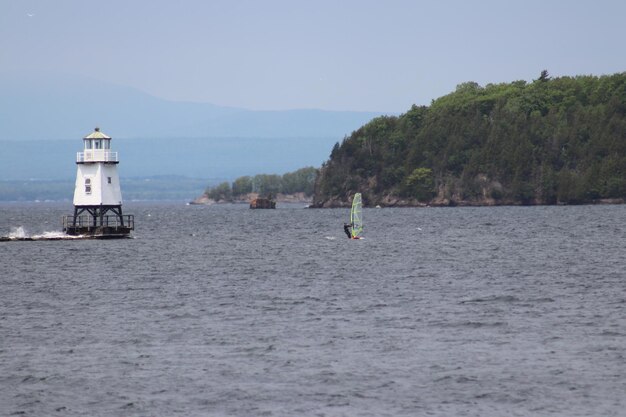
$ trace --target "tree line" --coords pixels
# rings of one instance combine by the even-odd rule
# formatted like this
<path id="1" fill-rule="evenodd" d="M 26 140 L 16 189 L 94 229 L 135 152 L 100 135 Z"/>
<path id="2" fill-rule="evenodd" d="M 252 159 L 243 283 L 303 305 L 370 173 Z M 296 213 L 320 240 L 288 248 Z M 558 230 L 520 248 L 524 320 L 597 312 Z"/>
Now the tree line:
<path id="1" fill-rule="evenodd" d="M 232 182 L 224 182 L 216 186 L 207 188 L 205 194 L 211 199 L 218 201 L 231 201 L 241 199 L 249 193 L 256 193 L 261 196 L 266 197 L 273 197 L 280 193 L 285 194 L 305 193 L 303 194 L 308 197 L 313 196 L 315 180 L 317 176 L 317 169 L 313 167 L 306 167 L 283 175 L 269 174 L 260 174 L 253 176 L 245 176 L 239 177 Z"/>
<path id="2" fill-rule="evenodd" d="M 626 199 L 626 73 L 602 76 L 551 77 L 545 69 L 533 82 L 519 81 L 481 86 L 474 82 L 461 83 L 454 92 L 433 101 L 430 106 L 415 106 L 398 117 L 377 117 L 334 145 L 329 159 L 321 168 L 315 185 L 314 206 L 346 203 L 354 192 L 362 192 L 365 202 L 371 205 L 466 204 L 580 204 L 605 199 Z"/>

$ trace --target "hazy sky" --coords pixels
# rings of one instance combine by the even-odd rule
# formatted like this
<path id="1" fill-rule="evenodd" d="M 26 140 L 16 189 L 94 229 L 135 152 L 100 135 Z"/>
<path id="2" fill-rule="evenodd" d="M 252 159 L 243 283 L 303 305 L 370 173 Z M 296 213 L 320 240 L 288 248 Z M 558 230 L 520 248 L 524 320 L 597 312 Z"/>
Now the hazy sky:
<path id="1" fill-rule="evenodd" d="M 413 104 L 429 104 L 431 100 L 454 90 L 456 85 L 469 80 L 484 84 L 536 79 L 544 68 L 553 76 L 590 74 L 597 75 L 626 71 L 626 1 L 620 0 L 431 1 L 299 0 L 106 0 L 0 0 L 0 71 L 32 69 L 86 75 L 96 79 L 133 87 L 165 99 L 204 102 L 259 110 L 305 108 L 404 112 Z"/>

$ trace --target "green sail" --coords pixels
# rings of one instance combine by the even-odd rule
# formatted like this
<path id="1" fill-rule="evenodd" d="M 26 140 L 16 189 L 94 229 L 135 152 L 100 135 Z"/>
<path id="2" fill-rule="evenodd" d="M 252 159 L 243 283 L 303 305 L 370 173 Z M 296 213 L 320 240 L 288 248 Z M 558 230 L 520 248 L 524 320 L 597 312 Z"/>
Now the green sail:
<path id="1" fill-rule="evenodd" d="M 361 236 L 363 228 L 362 213 L 362 200 L 361 193 L 356 193 L 353 199 L 350 218 L 350 222 L 352 226 L 351 230 L 352 238 L 357 238 Z"/>

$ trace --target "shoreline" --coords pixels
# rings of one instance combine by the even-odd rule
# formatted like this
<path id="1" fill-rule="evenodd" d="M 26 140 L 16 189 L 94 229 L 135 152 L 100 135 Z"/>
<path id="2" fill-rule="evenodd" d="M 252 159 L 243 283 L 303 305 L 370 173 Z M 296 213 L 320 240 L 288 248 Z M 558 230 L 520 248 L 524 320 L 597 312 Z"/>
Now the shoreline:
<path id="1" fill-rule="evenodd" d="M 259 194 L 255 193 L 249 193 L 243 198 L 224 200 L 215 200 L 211 199 L 205 194 L 202 195 L 189 202 L 190 205 L 202 205 L 225 204 L 249 204 L 253 199 L 259 198 Z M 278 203 L 294 203 L 311 204 L 313 201 L 313 197 L 307 197 L 304 193 L 286 194 L 279 193 L 272 199 Z"/>
<path id="2" fill-rule="evenodd" d="M 573 206 L 596 205 L 615 205 L 626 204 L 626 199 L 616 198 L 618 199 L 603 199 L 588 201 L 577 203 L 567 203 L 559 202 L 550 204 L 538 202 L 527 203 L 508 201 L 504 202 L 486 201 L 479 202 L 475 201 L 432 201 L 427 203 L 405 200 L 382 202 L 375 204 L 364 204 L 363 206 L 367 208 L 424 208 L 435 207 L 439 208 L 456 207 L 521 207 L 544 206 Z M 319 202 L 313 201 L 308 207 L 314 209 L 337 208 L 351 208 L 351 201 L 327 200 Z"/>

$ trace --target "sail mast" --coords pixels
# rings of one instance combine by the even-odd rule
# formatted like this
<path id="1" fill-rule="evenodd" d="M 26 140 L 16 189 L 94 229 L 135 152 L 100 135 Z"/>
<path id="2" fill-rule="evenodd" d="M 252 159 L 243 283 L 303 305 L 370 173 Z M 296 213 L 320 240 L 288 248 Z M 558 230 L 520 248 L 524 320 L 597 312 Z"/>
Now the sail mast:
<path id="1" fill-rule="evenodd" d="M 356 193 L 353 199 L 350 220 L 352 228 L 351 229 L 352 238 L 359 238 L 361 234 L 363 229 L 362 212 L 362 200 L 361 193 Z"/>

